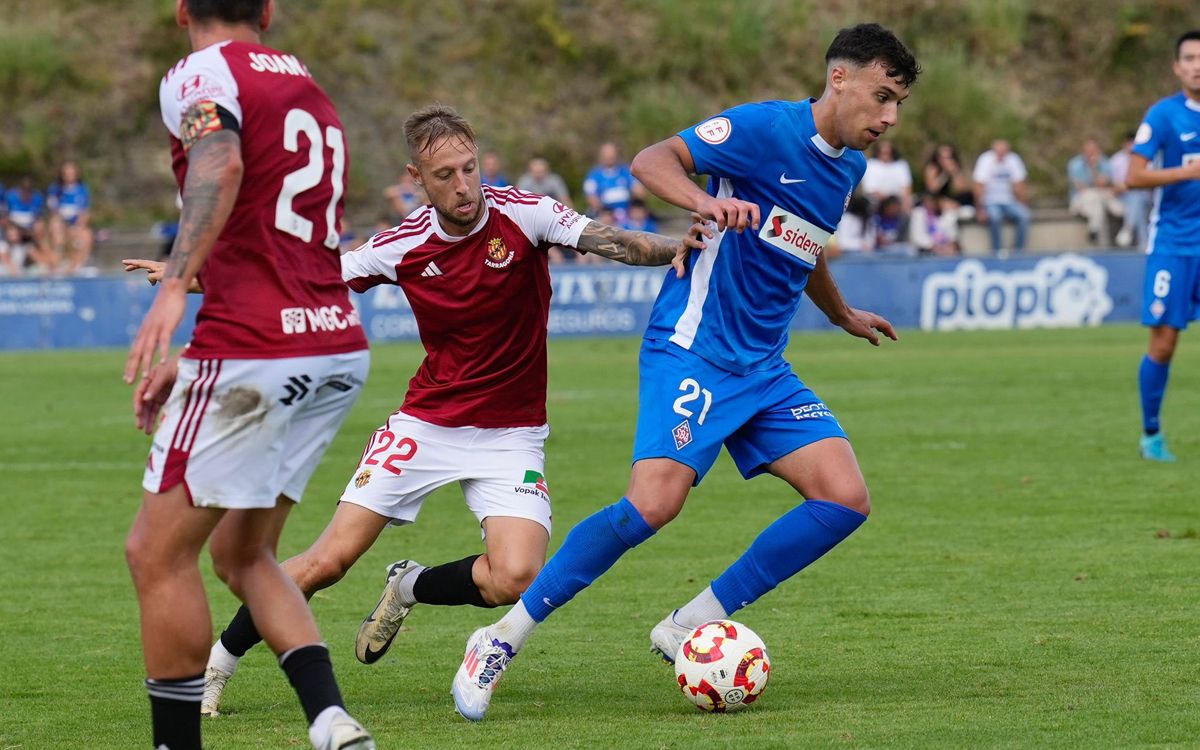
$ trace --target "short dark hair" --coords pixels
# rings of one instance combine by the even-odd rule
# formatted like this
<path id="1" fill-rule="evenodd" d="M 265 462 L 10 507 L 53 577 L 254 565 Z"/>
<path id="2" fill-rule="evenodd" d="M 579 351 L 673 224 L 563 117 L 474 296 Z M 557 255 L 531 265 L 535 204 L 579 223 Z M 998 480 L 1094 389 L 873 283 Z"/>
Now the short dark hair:
<path id="1" fill-rule="evenodd" d="M 859 66 L 867 66 L 877 61 L 882 64 L 888 77 L 898 79 L 903 86 L 911 88 L 922 71 L 913 54 L 891 31 L 874 22 L 845 28 L 839 31 L 827 50 L 825 58 L 827 64 L 835 60 L 847 60 Z"/>
<path id="2" fill-rule="evenodd" d="M 1184 43 L 1188 41 L 1200 41 L 1200 29 L 1193 29 L 1184 33 L 1177 39 L 1175 47 L 1175 59 L 1178 60 Z"/>
<path id="3" fill-rule="evenodd" d="M 451 107 L 440 104 L 432 104 L 414 112 L 404 121 L 403 130 L 411 161 L 416 164 L 419 154 L 428 149 L 437 141 L 446 137 L 457 137 L 472 145 L 476 144 L 476 136 L 470 123 Z"/>
<path id="4" fill-rule="evenodd" d="M 262 14 L 267 0 L 185 0 L 188 16 L 193 20 L 197 21 L 214 20 L 229 23 L 257 23 Z"/>

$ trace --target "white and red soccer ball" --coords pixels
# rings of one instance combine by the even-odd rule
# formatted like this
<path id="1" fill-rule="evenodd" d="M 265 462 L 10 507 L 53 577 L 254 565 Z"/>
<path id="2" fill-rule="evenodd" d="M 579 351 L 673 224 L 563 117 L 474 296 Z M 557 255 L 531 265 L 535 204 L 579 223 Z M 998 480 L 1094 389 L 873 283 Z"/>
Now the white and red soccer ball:
<path id="1" fill-rule="evenodd" d="M 728 620 L 706 622 L 694 630 L 679 648 L 674 661 L 677 681 L 685 697 L 700 709 L 709 712 L 726 712 L 740 709 L 756 700 L 765 689 L 770 672 L 770 660 L 763 641 L 745 625 Z"/>

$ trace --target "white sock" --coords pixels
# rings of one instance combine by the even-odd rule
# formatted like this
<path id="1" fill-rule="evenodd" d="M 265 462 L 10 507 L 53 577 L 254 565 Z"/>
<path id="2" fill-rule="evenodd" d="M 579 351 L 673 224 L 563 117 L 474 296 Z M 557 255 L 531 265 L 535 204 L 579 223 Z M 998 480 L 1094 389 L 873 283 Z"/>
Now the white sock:
<path id="1" fill-rule="evenodd" d="M 342 706 L 329 706 L 318 714 L 309 728 L 309 736 L 314 748 L 321 748 L 326 747 L 330 731 L 330 726 L 334 719 L 349 715 Z"/>
<path id="2" fill-rule="evenodd" d="M 400 601 L 404 606 L 411 607 L 418 603 L 413 590 L 417 579 L 423 572 L 427 566 L 416 566 L 417 572 L 405 575 L 397 585 L 397 591 Z"/>
<path id="3" fill-rule="evenodd" d="M 700 592 L 697 596 L 674 613 L 673 619 L 676 624 L 689 628 L 695 628 L 708 621 L 727 619 L 728 615 L 712 591 L 711 585 Z"/>
<path id="4" fill-rule="evenodd" d="M 227 673 L 232 674 L 236 671 L 240 658 L 227 651 L 219 637 L 210 650 L 210 655 L 207 666 L 211 668 L 216 668 Z"/>
<path id="5" fill-rule="evenodd" d="M 493 637 L 509 644 L 515 653 L 521 649 L 538 624 L 529 614 L 522 600 L 520 600 L 496 623 L 490 629 Z"/>

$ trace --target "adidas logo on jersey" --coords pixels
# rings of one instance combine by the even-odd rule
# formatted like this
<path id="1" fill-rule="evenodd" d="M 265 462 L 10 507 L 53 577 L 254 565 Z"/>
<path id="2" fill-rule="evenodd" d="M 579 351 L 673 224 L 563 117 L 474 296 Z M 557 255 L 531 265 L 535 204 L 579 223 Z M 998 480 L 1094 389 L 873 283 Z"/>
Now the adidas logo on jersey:
<path id="1" fill-rule="evenodd" d="M 421 274 L 422 277 L 434 277 L 443 275 L 443 273 L 438 267 L 435 262 L 431 261 L 425 268 Z"/>

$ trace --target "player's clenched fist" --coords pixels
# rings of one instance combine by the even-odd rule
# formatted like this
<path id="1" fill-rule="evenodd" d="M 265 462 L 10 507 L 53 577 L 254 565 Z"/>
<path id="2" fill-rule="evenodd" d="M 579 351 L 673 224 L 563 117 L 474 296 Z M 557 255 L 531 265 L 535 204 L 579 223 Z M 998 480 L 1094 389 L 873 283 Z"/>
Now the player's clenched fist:
<path id="1" fill-rule="evenodd" d="M 695 209 L 697 213 L 704 217 L 715 221 L 719 230 L 731 228 L 740 233 L 748 227 L 754 230 L 758 230 L 760 219 L 760 211 L 758 205 L 753 203 L 734 198 L 717 198 L 707 195 L 702 199 L 698 200 Z"/>

